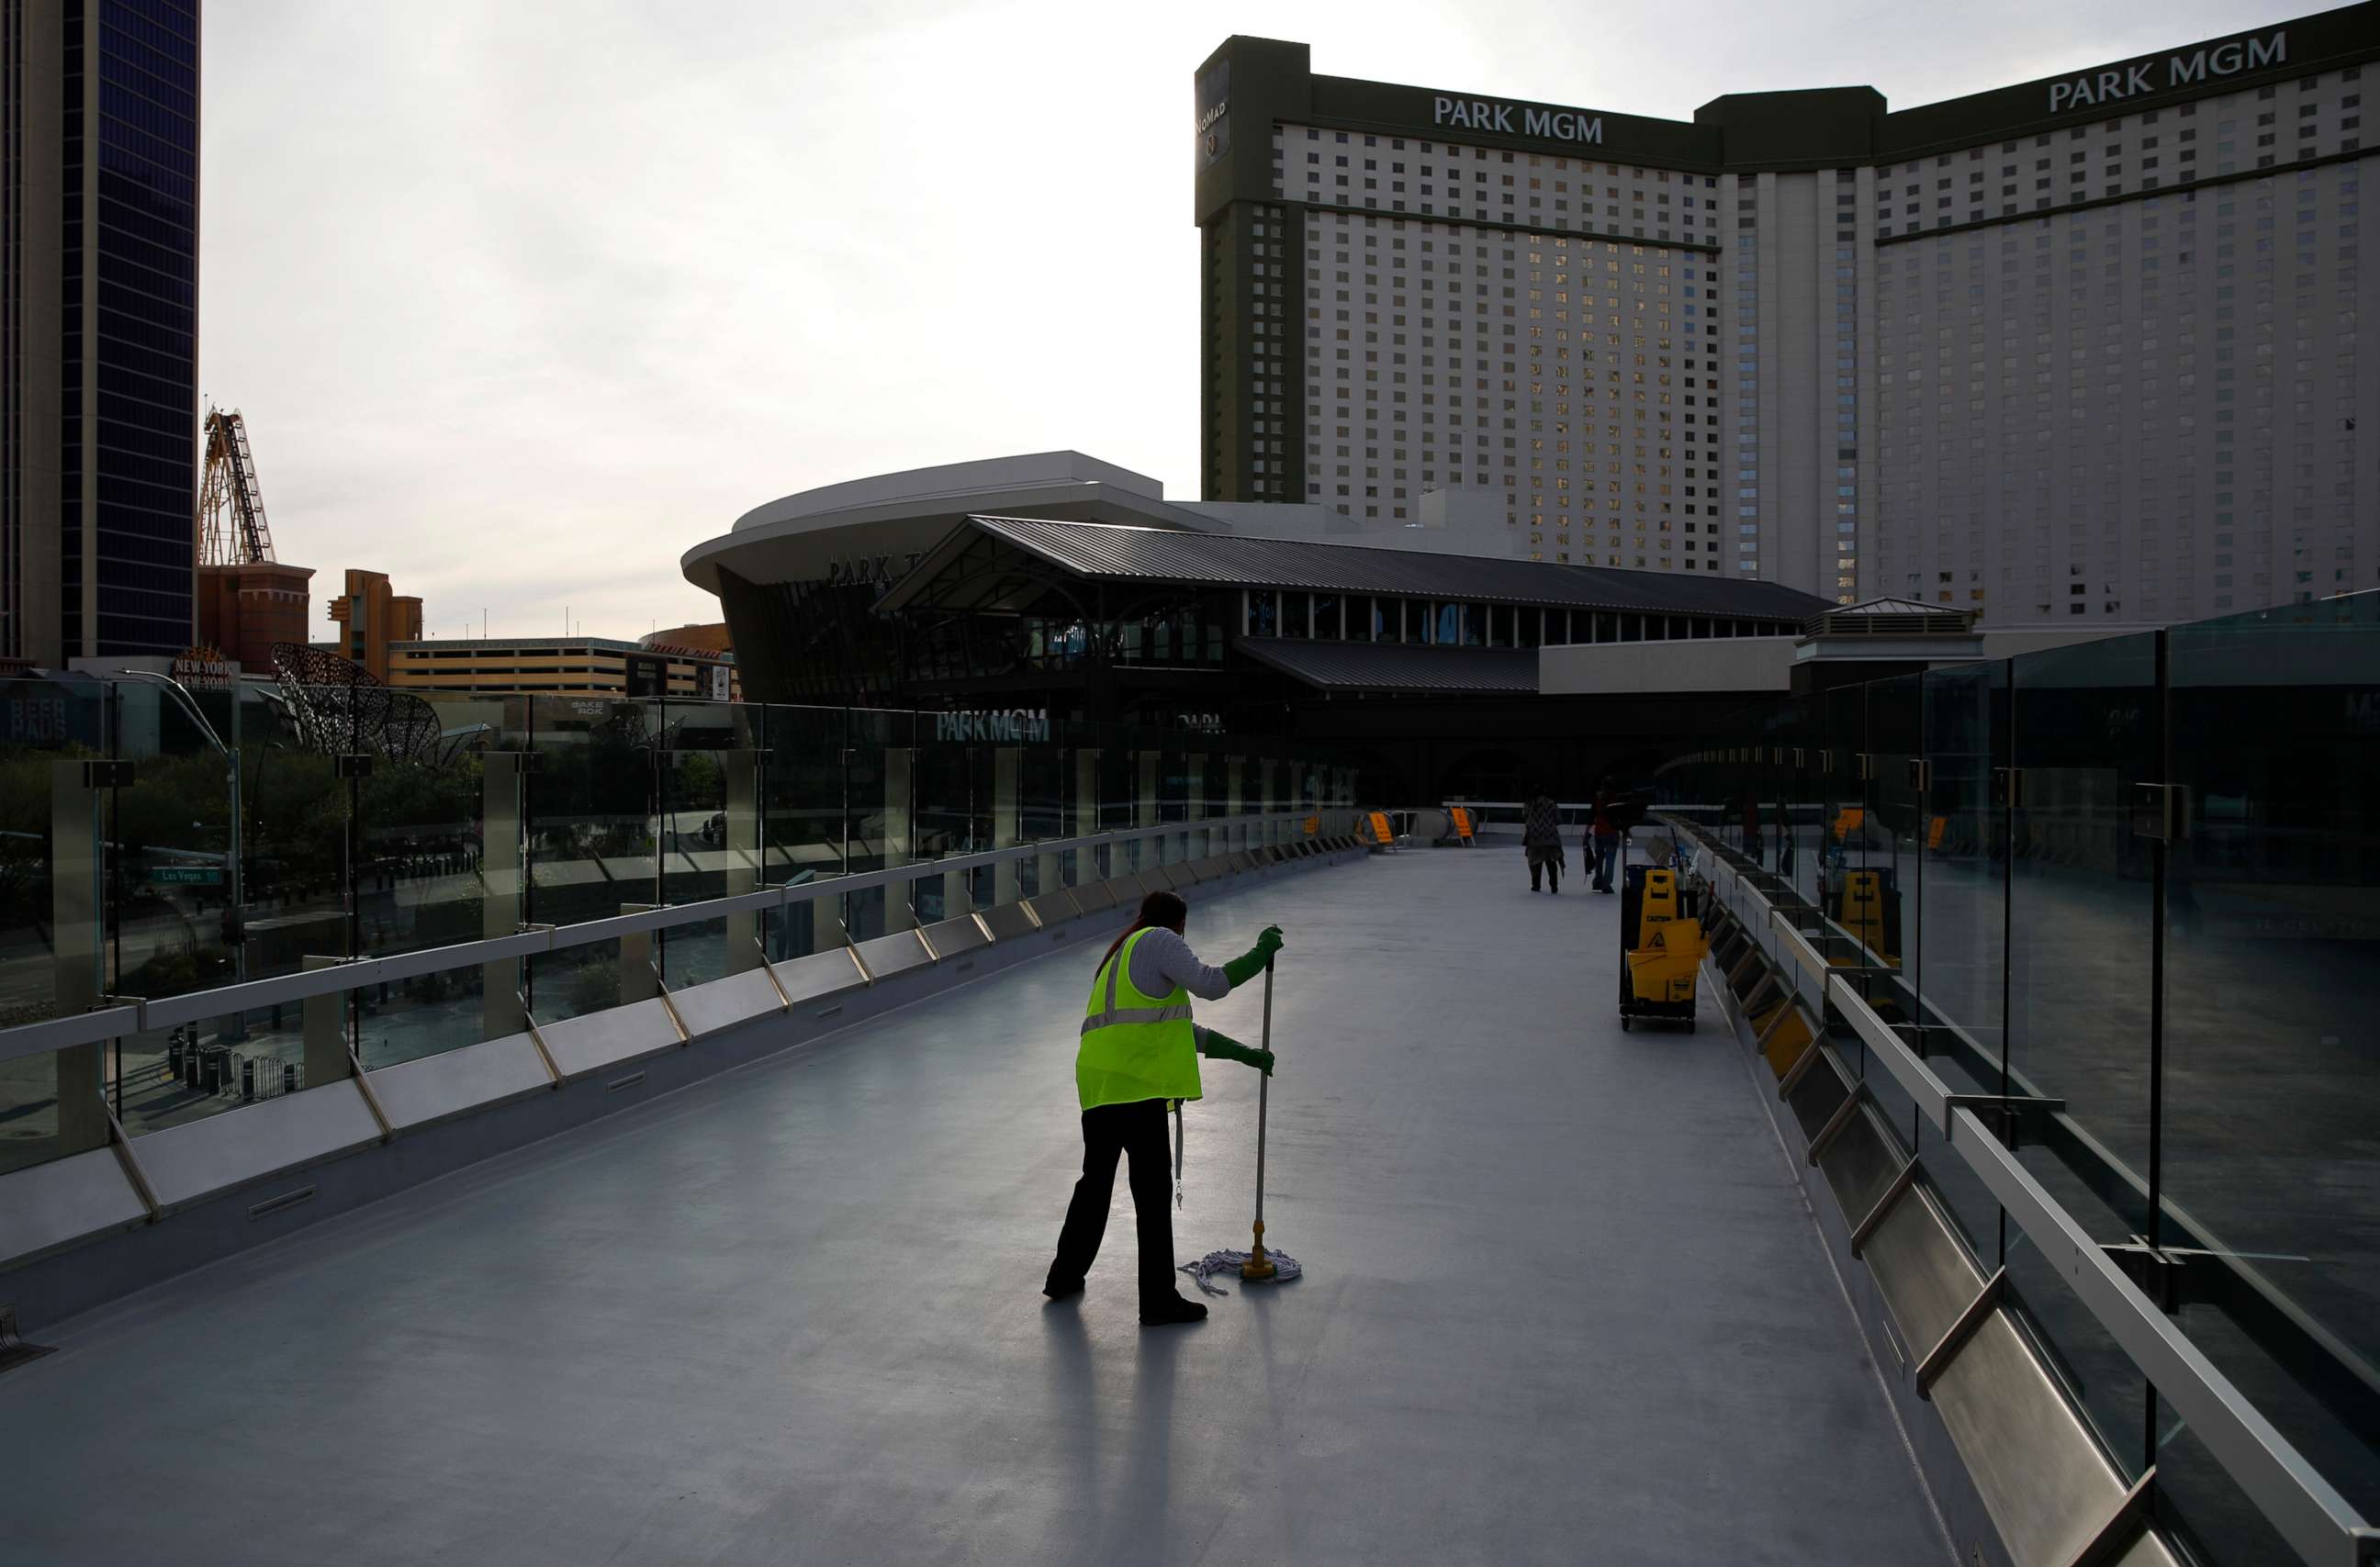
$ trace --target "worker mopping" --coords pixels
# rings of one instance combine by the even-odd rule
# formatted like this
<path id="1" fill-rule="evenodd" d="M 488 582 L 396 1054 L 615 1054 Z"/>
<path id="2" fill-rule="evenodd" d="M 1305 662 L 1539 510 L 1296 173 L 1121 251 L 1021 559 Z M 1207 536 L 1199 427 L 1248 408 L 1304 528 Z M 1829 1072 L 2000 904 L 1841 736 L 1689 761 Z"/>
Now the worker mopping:
<path id="1" fill-rule="evenodd" d="M 1283 945 L 1279 927 L 1267 927 L 1250 951 L 1217 968 L 1202 964 L 1184 939 L 1188 907 L 1179 894 L 1161 891 L 1146 895 L 1135 921 L 1109 949 L 1097 971 L 1081 1032 L 1075 1068 L 1085 1144 L 1083 1172 L 1076 1184 L 1042 1293 L 1056 1300 L 1081 1293 L 1105 1230 L 1118 1154 L 1126 1157 L 1137 1222 L 1139 1319 L 1147 1327 L 1202 1320 L 1208 1308 L 1179 1296 L 1173 1280 L 1171 1214 L 1166 1202 L 1165 1114 L 1168 1104 L 1202 1098 L 1198 1056 L 1242 1061 L 1269 1076 L 1274 1062 L 1269 1049 L 1253 1049 L 1192 1021 L 1190 996 L 1217 1001 L 1265 970 Z M 1269 982 L 1265 1026 L 1269 1028 Z"/>

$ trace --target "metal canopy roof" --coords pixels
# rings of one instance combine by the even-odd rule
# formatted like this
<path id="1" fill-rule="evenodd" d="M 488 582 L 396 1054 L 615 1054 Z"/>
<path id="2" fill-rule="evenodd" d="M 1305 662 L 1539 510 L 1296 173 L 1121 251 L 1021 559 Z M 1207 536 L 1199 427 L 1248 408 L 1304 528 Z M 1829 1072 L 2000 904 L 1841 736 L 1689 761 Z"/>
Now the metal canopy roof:
<path id="1" fill-rule="evenodd" d="M 1250 657 L 1318 689 L 1396 692 L 1536 693 L 1538 689 L 1538 658 L 1536 650 L 1428 646 L 1240 638 L 1234 645 Z"/>
<path id="2" fill-rule="evenodd" d="M 970 515 L 966 528 L 994 537 L 1077 577 L 1244 588 L 1267 588 L 1483 601 L 1510 604 L 1631 612 L 1657 612 L 1798 623 L 1835 606 L 1826 600 L 1776 583 L 1437 553 L 1364 545 L 1280 540 L 1096 523 Z M 931 575 L 925 566 L 947 559 L 953 534 L 880 606 L 897 609 Z"/>

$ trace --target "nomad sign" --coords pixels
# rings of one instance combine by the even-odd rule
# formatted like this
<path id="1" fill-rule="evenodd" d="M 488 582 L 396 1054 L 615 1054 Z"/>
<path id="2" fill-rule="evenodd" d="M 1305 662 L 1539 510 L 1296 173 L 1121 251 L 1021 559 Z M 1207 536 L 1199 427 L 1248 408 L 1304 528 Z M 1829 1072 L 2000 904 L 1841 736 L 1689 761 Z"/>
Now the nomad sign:
<path id="1" fill-rule="evenodd" d="M 2287 30 L 2277 30 L 2268 35 L 2234 41 L 2099 70 L 2050 84 L 2048 108 L 2053 114 L 2213 81 L 2263 67 L 2287 63 Z"/>
<path id="2" fill-rule="evenodd" d="M 937 741 L 949 742 L 1039 743 L 1049 741 L 1050 730 L 1046 710 L 1017 710 L 937 713 Z"/>
<path id="3" fill-rule="evenodd" d="M 1603 137 L 1602 118 L 1575 111 L 1439 96 L 1434 99 L 1434 124 L 1586 143 L 1601 143 Z"/>

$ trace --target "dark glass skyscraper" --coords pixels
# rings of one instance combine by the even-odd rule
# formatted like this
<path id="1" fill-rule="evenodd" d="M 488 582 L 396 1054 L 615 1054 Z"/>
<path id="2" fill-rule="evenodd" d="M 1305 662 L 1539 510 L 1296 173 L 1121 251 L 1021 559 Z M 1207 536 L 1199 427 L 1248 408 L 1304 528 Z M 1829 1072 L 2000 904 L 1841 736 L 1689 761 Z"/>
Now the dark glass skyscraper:
<path id="1" fill-rule="evenodd" d="M 0 77 L 6 86 L 0 209 L 6 280 L 0 286 L 0 442 L 7 464 L 0 486 L 0 655 L 52 665 L 76 656 L 178 652 L 191 642 L 196 436 L 199 0 L 0 0 Z"/>

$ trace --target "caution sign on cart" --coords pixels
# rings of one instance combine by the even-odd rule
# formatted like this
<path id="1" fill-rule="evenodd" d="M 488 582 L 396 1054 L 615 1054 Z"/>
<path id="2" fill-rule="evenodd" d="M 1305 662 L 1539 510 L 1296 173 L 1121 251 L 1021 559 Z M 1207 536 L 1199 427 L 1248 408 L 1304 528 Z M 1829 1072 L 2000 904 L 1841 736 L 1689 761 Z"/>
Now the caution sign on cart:
<path id="1" fill-rule="evenodd" d="M 1676 870 L 1664 867 L 1628 865 L 1623 873 L 1621 931 L 1620 1011 L 1624 1030 L 1639 1018 L 1682 1022 L 1689 1032 L 1694 1028 L 1697 978 L 1706 941 L 1694 907 L 1694 894 L 1680 885 Z"/>

